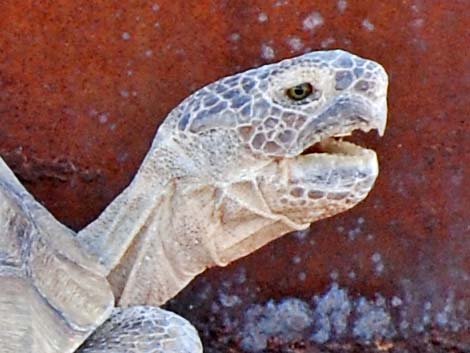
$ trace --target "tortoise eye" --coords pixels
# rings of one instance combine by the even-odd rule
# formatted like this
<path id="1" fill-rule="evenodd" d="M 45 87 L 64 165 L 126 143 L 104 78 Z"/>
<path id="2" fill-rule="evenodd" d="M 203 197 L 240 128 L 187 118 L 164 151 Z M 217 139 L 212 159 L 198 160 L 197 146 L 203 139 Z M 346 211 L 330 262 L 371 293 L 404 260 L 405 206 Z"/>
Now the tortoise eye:
<path id="1" fill-rule="evenodd" d="M 313 86 L 310 83 L 307 82 L 291 87 L 286 90 L 286 95 L 291 99 L 296 101 L 300 101 L 306 98 L 312 94 L 314 90 Z"/>

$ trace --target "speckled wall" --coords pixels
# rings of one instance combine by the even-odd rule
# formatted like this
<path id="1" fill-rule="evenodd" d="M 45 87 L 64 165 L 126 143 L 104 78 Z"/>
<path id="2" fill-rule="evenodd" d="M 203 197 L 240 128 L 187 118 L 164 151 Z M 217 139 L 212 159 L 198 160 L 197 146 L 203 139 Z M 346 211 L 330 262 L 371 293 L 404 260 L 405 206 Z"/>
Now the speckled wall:
<path id="1" fill-rule="evenodd" d="M 0 1 L 0 153 L 33 194 L 62 221 L 77 230 L 89 222 L 125 187 L 136 171 L 162 118 L 183 98 L 206 83 L 241 70 L 316 49 L 342 48 L 381 62 L 390 74 L 389 125 L 383 140 L 368 135 L 362 140 L 380 153 L 381 173 L 375 188 L 366 201 L 348 213 L 314 224 L 309 232 L 288 235 L 225 269 L 214 269 L 201 276 L 167 306 L 191 320 L 200 330 L 207 352 L 358 352 L 373 351 L 406 352 L 470 352 L 470 250 L 470 0 L 435 1 L 431 0 L 372 1 L 366 0 L 309 1 L 292 0 L 104 1 L 66 0 L 56 1 Z"/>

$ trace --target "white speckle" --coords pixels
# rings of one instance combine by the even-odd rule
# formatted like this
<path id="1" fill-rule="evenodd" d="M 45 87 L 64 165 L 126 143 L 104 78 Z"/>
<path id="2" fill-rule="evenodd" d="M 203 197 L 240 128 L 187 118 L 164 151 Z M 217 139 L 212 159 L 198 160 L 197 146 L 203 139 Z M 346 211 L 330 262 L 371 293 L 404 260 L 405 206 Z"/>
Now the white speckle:
<path id="1" fill-rule="evenodd" d="M 366 220 L 362 217 L 360 217 L 357 219 L 357 223 L 359 224 L 363 224 L 365 221 Z"/>
<path id="2" fill-rule="evenodd" d="M 275 52 L 273 48 L 268 45 L 264 44 L 262 44 L 261 51 L 261 57 L 266 60 L 271 60 L 275 58 Z"/>
<path id="3" fill-rule="evenodd" d="M 341 14 L 344 13 L 348 5 L 346 0 L 338 0 L 337 5 L 338 10 Z"/>
<path id="4" fill-rule="evenodd" d="M 466 304 L 466 300 L 462 299 L 458 301 L 457 305 L 457 309 L 462 312 L 465 312 L 466 310 L 467 305 Z"/>
<path id="5" fill-rule="evenodd" d="M 238 305 L 242 302 L 240 298 L 236 295 L 228 295 L 224 293 L 220 293 L 219 296 L 219 300 L 221 304 L 225 307 L 232 307 Z"/>
<path id="6" fill-rule="evenodd" d="M 160 24 L 158 21 L 154 23 L 154 28 L 160 28 Z"/>
<path id="7" fill-rule="evenodd" d="M 98 119 L 99 123 L 104 124 L 108 121 L 108 113 L 103 113 L 99 115 Z"/>
<path id="8" fill-rule="evenodd" d="M 384 269 L 384 264 L 383 264 L 381 255 L 378 253 L 374 253 L 371 258 L 375 265 L 375 271 L 377 275 L 381 275 L 383 273 Z"/>
<path id="9" fill-rule="evenodd" d="M 381 261 L 381 255 L 378 253 L 374 253 L 371 258 L 374 263 L 377 263 Z"/>
<path id="10" fill-rule="evenodd" d="M 176 48 L 175 53 L 178 55 L 182 56 L 186 55 L 186 52 L 184 48 Z"/>
<path id="11" fill-rule="evenodd" d="M 356 273 L 354 271 L 350 271 L 348 274 L 348 277 L 353 280 L 356 278 Z"/>
<path id="12" fill-rule="evenodd" d="M 247 277 L 246 270 L 243 266 L 239 271 L 234 281 L 238 284 L 242 284 L 246 282 Z"/>
<path id="13" fill-rule="evenodd" d="M 292 51 L 301 51 L 304 46 L 303 42 L 302 41 L 299 37 L 293 36 L 287 40 L 287 43 L 290 47 Z"/>
<path id="14" fill-rule="evenodd" d="M 309 229 L 308 228 L 304 230 L 296 231 L 294 232 L 294 236 L 299 240 L 303 240 L 307 237 L 309 233 Z"/>
<path id="15" fill-rule="evenodd" d="M 361 231 L 361 229 L 360 227 L 356 227 L 353 229 L 348 231 L 348 237 L 351 241 L 355 240 L 358 235 L 360 235 Z"/>
<path id="16" fill-rule="evenodd" d="M 382 295 L 378 294 L 376 294 L 376 297 L 375 304 L 379 306 L 383 306 L 382 307 L 386 305 L 386 301 L 384 297 Z"/>
<path id="17" fill-rule="evenodd" d="M 377 293 L 375 301 L 362 297 L 355 299 L 349 297 L 347 290 L 339 288 L 337 284 L 333 284 L 330 290 L 322 295 L 315 296 L 312 301 L 305 301 L 294 298 L 289 298 L 279 303 L 272 300 L 262 305 L 252 305 L 245 312 L 243 322 L 233 316 L 223 320 L 226 326 L 237 330 L 240 341 L 245 350 L 254 353 L 266 349 L 271 337 L 278 337 L 287 344 L 304 337 L 306 333 L 310 331 L 310 340 L 320 344 L 333 340 L 349 339 L 353 337 L 369 345 L 374 342 L 386 342 L 400 334 L 419 333 L 432 326 L 436 326 L 454 331 L 469 329 L 468 320 L 461 321 L 458 315 L 467 313 L 466 299 L 455 303 L 452 292 L 448 297 L 445 306 L 433 302 L 433 310 L 430 302 L 424 305 L 421 315 L 408 319 L 411 301 L 409 294 L 405 292 L 403 297 L 393 296 L 389 299 Z M 222 307 L 220 299 L 229 305 L 238 300 L 231 295 L 223 294 L 211 309 L 214 313 L 227 310 Z M 297 279 L 304 282 L 307 277 L 306 272 L 297 272 Z M 234 306 L 231 312 L 238 312 L 238 307 Z M 422 307 L 424 303 L 420 301 Z"/>
<path id="18" fill-rule="evenodd" d="M 411 41 L 414 47 L 418 50 L 424 52 L 428 49 L 428 44 L 425 39 L 419 38 L 413 38 Z"/>
<path id="19" fill-rule="evenodd" d="M 374 342 L 386 342 L 400 334 L 408 335 L 412 329 L 414 333 L 420 333 L 432 326 L 436 326 L 457 332 L 465 328 L 468 332 L 469 320 L 459 320 L 458 315 L 463 314 L 467 319 L 468 300 L 455 301 L 453 291 L 448 296 L 444 307 L 436 303 L 431 307 L 431 301 L 424 303 L 420 302 L 424 307 L 422 314 L 409 319 L 409 305 L 413 300 L 406 291 L 402 297 L 393 296 L 389 299 L 377 293 L 374 300 L 363 297 L 349 297 L 347 289 L 340 289 L 335 282 L 326 294 L 314 296 L 313 300 L 306 301 L 294 298 L 289 298 L 279 303 L 270 300 L 262 305 L 252 305 L 245 312 L 242 327 L 238 325 L 239 319 L 233 317 L 226 320 L 227 326 L 238 330 L 240 340 L 245 351 L 254 353 L 264 350 L 272 337 L 279 337 L 284 343 L 291 343 L 303 337 L 310 331 L 310 339 L 315 342 L 321 344 L 334 340 L 348 339 L 354 337 L 364 343 L 369 344 Z M 303 281 L 307 278 L 305 272 L 301 272 L 296 274 L 299 280 Z M 212 312 L 223 310 L 219 297 L 217 309 Z M 237 311 L 239 307 L 234 307 L 232 311 Z M 230 297 L 227 303 L 231 304 Z"/>
<path id="20" fill-rule="evenodd" d="M 339 275 L 339 273 L 335 270 L 336 271 L 332 271 L 330 274 L 330 278 L 334 281 L 336 281 L 338 279 Z"/>
<path id="21" fill-rule="evenodd" d="M 337 41 L 334 38 L 330 37 L 331 38 L 327 38 L 322 41 L 320 45 L 324 49 L 329 47 L 335 43 Z"/>
<path id="22" fill-rule="evenodd" d="M 459 170 L 456 174 L 451 176 L 450 180 L 453 185 L 457 187 L 459 187 L 463 184 L 464 180 L 464 173 L 460 171 Z"/>
<path id="23" fill-rule="evenodd" d="M 340 337 L 347 332 L 348 318 L 351 312 L 351 303 L 346 290 L 339 289 L 337 284 L 333 284 L 329 291 L 325 294 L 321 296 L 315 296 L 314 300 L 316 304 L 315 312 L 314 331 L 311 337 L 311 339 L 318 343 L 324 343 L 331 339 L 333 335 L 335 335 Z"/>
<path id="24" fill-rule="evenodd" d="M 130 39 L 130 34 L 127 32 L 123 32 L 121 36 L 122 39 L 127 41 L 128 40 Z"/>
<path id="25" fill-rule="evenodd" d="M 136 20 L 138 23 L 141 19 L 141 17 L 140 16 L 136 16 Z"/>
<path id="26" fill-rule="evenodd" d="M 423 27 L 425 21 L 423 20 L 425 19 L 419 18 L 414 20 L 410 22 L 411 27 L 412 27 L 417 29 Z"/>
<path id="27" fill-rule="evenodd" d="M 153 51 L 150 49 L 149 49 L 145 51 L 145 56 L 148 57 L 152 57 L 153 55 Z"/>
<path id="28" fill-rule="evenodd" d="M 268 19 L 268 18 L 267 14 L 262 12 L 262 14 L 261 12 L 258 16 L 258 21 L 261 23 L 263 23 L 267 21 Z"/>
<path id="29" fill-rule="evenodd" d="M 406 330 L 408 329 L 410 325 L 408 321 L 404 320 L 400 323 L 400 330 L 404 331 L 408 331 Z"/>
<path id="30" fill-rule="evenodd" d="M 154 12 L 158 12 L 160 8 L 160 6 L 156 3 L 152 5 L 152 11 Z"/>
<path id="31" fill-rule="evenodd" d="M 306 17 L 303 22 L 303 29 L 306 31 L 311 31 L 318 27 L 322 26 L 324 22 L 324 20 L 322 16 L 319 12 L 313 12 L 313 13 Z"/>
<path id="32" fill-rule="evenodd" d="M 313 322 L 314 315 L 308 304 L 300 299 L 290 298 L 278 303 L 271 300 L 263 305 L 253 305 L 245 311 L 244 319 L 245 323 L 241 333 L 241 346 L 245 351 L 252 352 L 258 352 L 266 349 L 270 337 L 280 336 L 287 341 L 292 341 L 301 339 L 305 331 Z"/>
<path id="33" fill-rule="evenodd" d="M 98 111 L 97 110 L 92 108 L 92 109 L 89 110 L 89 115 L 92 117 L 94 117 L 98 115 Z"/>
<path id="34" fill-rule="evenodd" d="M 231 280 L 224 280 L 226 281 L 222 281 L 222 286 L 225 286 L 223 287 L 228 288 L 232 287 L 232 283 L 233 284 Z"/>
<path id="35" fill-rule="evenodd" d="M 132 70 L 128 70 L 127 73 L 128 76 L 133 76 L 133 71 Z"/>
<path id="36" fill-rule="evenodd" d="M 232 33 L 229 37 L 230 40 L 234 42 L 238 42 L 240 39 L 240 34 L 238 33 Z"/>
<path id="37" fill-rule="evenodd" d="M 295 264 L 299 264 L 301 261 L 301 257 L 299 256 L 294 256 L 292 259 L 292 263 Z"/>
<path id="38" fill-rule="evenodd" d="M 372 23 L 371 23 L 369 19 L 364 19 L 362 22 L 362 26 L 367 30 L 371 32 L 375 30 L 375 25 Z"/>
<path id="39" fill-rule="evenodd" d="M 372 234 L 368 234 L 366 238 L 368 241 L 372 241 L 374 239 L 374 235 Z"/>
<path id="40" fill-rule="evenodd" d="M 395 307 L 401 306 L 403 302 L 399 297 L 394 296 L 391 301 L 392 306 Z"/>
<path id="41" fill-rule="evenodd" d="M 447 313 L 443 312 L 441 312 L 436 315 L 436 320 L 438 324 L 438 325 L 442 326 L 446 326 L 448 323 L 448 317 Z"/>
<path id="42" fill-rule="evenodd" d="M 121 96 L 125 98 L 129 97 L 129 92 L 126 90 L 121 90 L 120 93 Z"/>
<path id="43" fill-rule="evenodd" d="M 288 0 L 280 0 L 276 1 L 273 5 L 273 7 L 280 7 L 288 5 Z"/>
<path id="44" fill-rule="evenodd" d="M 212 295 L 213 288 L 210 283 L 205 283 L 197 296 L 198 298 L 204 302 L 207 302 Z M 214 302 L 212 302 L 215 307 L 219 308 L 218 304 Z"/>
<path id="45" fill-rule="evenodd" d="M 417 4 L 413 4 L 411 7 L 412 11 L 416 13 L 418 13 L 420 10 L 419 6 Z"/>
<path id="46" fill-rule="evenodd" d="M 132 96 L 136 97 L 138 95 L 137 91 L 132 91 Z"/>
<path id="47" fill-rule="evenodd" d="M 129 153 L 125 152 L 124 153 L 120 153 L 117 157 L 117 161 L 121 163 L 125 162 L 128 158 L 129 157 Z M 147 261 L 151 261 L 153 259 L 149 256 L 145 256 L 145 260 Z"/>
<path id="48" fill-rule="evenodd" d="M 306 276 L 307 277 L 305 272 L 300 272 L 298 275 L 298 279 L 303 282 L 304 281 L 306 280 Z"/>
<path id="49" fill-rule="evenodd" d="M 340 234 L 344 232 L 345 228 L 343 226 L 339 226 L 336 228 L 338 233 L 340 233 Z"/>
<path id="50" fill-rule="evenodd" d="M 413 325 L 413 329 L 416 333 L 420 333 L 424 331 L 424 327 L 421 322 L 417 323 L 414 323 Z"/>
<path id="51" fill-rule="evenodd" d="M 114 124 L 111 124 L 109 128 L 110 128 L 111 131 L 114 131 L 115 130 L 117 126 L 116 123 L 112 123 Z"/>
<path id="52" fill-rule="evenodd" d="M 365 341 L 369 341 L 375 337 L 389 337 L 393 336 L 393 331 L 392 320 L 389 312 L 381 304 L 370 302 L 363 298 L 360 298 L 357 305 L 356 310 L 357 319 L 354 323 L 353 330 L 353 335 Z"/>
<path id="53" fill-rule="evenodd" d="M 375 271 L 377 275 L 381 275 L 383 273 L 384 269 L 384 264 L 382 263 L 377 263 L 375 267 Z"/>

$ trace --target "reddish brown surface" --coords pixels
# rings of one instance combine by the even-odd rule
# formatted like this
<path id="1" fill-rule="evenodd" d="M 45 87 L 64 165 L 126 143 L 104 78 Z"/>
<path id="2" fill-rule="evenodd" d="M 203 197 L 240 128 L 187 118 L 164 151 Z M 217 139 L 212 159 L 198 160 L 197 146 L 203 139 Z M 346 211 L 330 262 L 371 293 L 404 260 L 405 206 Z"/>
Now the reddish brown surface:
<path id="1" fill-rule="evenodd" d="M 88 223 L 126 186 L 143 158 L 159 123 L 175 105 L 196 88 L 228 74 L 313 49 L 339 47 L 379 61 L 390 73 L 389 126 L 384 139 L 368 141 L 378 151 L 381 161 L 381 175 L 375 188 L 367 200 L 349 213 L 315 224 L 306 240 L 287 236 L 227 269 L 212 271 L 200 278 L 171 305 L 198 325 L 210 350 L 225 339 L 236 348 L 235 333 L 220 326 L 221 318 L 210 311 L 211 303 L 218 301 L 222 280 L 245 268 L 247 281 L 233 292 L 243 297 L 243 306 L 237 309 L 240 314 L 251 304 L 293 296 L 306 299 L 325 291 L 333 280 L 356 295 L 373 296 L 376 291 L 387 298 L 412 293 L 416 303 L 431 302 L 438 312 L 451 293 L 465 304 L 470 297 L 470 52 L 470 1 L 304 1 L 296 0 L 208 1 L 60 1 L 4 0 L 0 5 L 0 153 L 28 187 L 60 220 L 76 229 Z M 318 11 L 325 22 L 311 31 L 303 26 L 304 18 Z M 377 274 L 377 261 L 370 260 L 378 252 L 384 269 Z M 196 295 L 208 290 L 203 306 Z M 275 342 L 272 352 L 283 351 Z M 299 272 L 305 273 L 305 280 L 299 280 Z M 462 309 L 470 317 L 469 305 Z M 189 305 L 199 306 L 188 313 Z"/>

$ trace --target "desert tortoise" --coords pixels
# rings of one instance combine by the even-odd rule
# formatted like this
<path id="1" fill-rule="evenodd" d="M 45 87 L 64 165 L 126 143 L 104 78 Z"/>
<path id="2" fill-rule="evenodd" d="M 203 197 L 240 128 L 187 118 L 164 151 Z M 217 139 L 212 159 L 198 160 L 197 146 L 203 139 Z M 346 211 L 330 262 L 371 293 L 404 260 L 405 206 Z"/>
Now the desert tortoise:
<path id="1" fill-rule="evenodd" d="M 6 165 L 0 159 L 0 346 L 2 352 L 59 353 L 79 352 L 86 353 L 166 353 L 203 352 L 195 328 L 179 316 L 158 308 L 208 267 L 227 264 L 254 251 L 268 242 L 288 232 L 307 228 L 312 222 L 347 210 L 366 197 L 379 173 L 376 153 L 340 139 L 355 130 L 384 132 L 387 112 L 386 97 L 388 80 L 384 69 L 378 64 L 343 51 L 336 50 L 310 53 L 224 78 L 195 92 L 172 111 L 160 127 L 148 153 L 133 181 L 105 210 L 94 222 L 76 234 L 61 224 L 25 190 Z M 316 144 L 314 153 L 304 151 Z"/>

